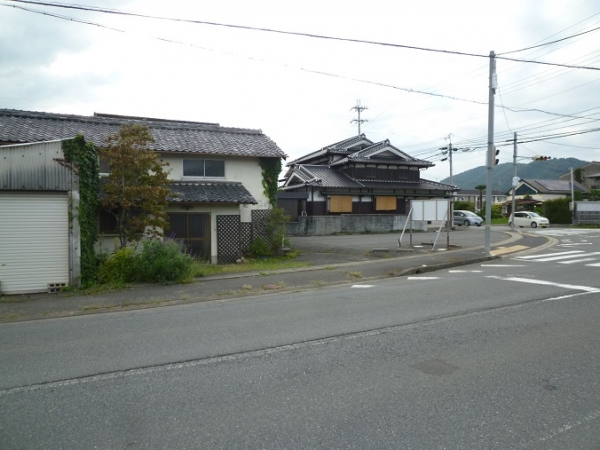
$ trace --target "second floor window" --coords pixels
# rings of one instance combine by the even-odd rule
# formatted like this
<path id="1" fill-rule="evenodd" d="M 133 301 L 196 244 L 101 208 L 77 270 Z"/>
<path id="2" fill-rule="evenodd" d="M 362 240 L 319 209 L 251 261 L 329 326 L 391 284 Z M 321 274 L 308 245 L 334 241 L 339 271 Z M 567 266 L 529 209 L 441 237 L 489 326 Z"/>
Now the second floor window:
<path id="1" fill-rule="evenodd" d="M 225 177 L 225 162 L 222 160 L 194 159 L 183 159 L 183 176 L 188 177 L 222 178 Z"/>

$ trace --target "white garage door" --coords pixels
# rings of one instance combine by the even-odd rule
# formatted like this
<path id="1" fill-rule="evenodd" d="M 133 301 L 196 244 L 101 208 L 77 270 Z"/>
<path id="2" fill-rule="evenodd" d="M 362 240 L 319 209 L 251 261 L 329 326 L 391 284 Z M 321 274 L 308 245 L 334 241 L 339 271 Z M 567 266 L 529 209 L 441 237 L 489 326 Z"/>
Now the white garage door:
<path id="1" fill-rule="evenodd" d="M 46 292 L 50 286 L 67 285 L 69 278 L 69 244 L 68 199 L 66 193 L 13 192 L 0 191 L 0 291 L 4 294 Z"/>

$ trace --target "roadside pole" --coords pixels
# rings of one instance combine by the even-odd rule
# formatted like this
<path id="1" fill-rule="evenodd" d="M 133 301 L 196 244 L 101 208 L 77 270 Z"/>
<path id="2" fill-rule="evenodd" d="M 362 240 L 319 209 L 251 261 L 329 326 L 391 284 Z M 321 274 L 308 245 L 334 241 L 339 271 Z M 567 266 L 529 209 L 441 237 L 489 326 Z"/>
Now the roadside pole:
<path id="1" fill-rule="evenodd" d="M 514 220 L 514 215 L 516 204 L 515 194 L 516 188 L 518 184 L 517 171 L 517 134 L 518 133 L 514 132 L 513 158 L 514 171 L 512 182 L 512 197 L 511 212 L 513 219 L 510 224 L 511 228 L 511 231 L 515 231 Z"/>
<path id="2" fill-rule="evenodd" d="M 490 55 L 489 82 L 488 124 L 488 137 L 487 160 L 486 186 L 485 235 L 485 252 L 486 256 L 490 256 L 491 252 L 491 221 L 492 199 L 492 170 L 494 163 L 494 96 L 497 83 L 496 76 L 496 69 L 495 52 L 491 50 Z"/>

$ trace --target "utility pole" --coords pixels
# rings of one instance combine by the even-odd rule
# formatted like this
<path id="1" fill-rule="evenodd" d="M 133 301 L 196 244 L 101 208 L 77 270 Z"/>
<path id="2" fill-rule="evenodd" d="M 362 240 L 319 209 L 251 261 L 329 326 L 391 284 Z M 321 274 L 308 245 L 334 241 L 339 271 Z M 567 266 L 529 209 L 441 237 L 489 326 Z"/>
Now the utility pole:
<path id="1" fill-rule="evenodd" d="M 485 252 L 486 256 L 490 256 L 491 252 L 491 220 L 492 198 L 492 171 L 494 164 L 494 159 L 495 155 L 494 148 L 494 110 L 495 92 L 497 85 L 495 52 L 491 50 L 490 55 L 489 78 L 489 91 L 488 114 L 488 137 L 486 185 L 486 204 L 485 219 L 486 223 L 485 228 Z"/>
<path id="2" fill-rule="evenodd" d="M 572 224 L 576 223 L 575 222 L 575 203 L 574 192 L 575 194 L 574 186 L 574 182 L 573 167 L 571 167 L 570 170 L 570 174 L 571 194 L 571 212 Z"/>
<path id="3" fill-rule="evenodd" d="M 454 186 L 453 179 L 453 161 L 452 159 L 454 151 L 468 151 L 470 148 L 454 148 L 452 144 L 451 139 L 452 133 L 449 133 L 448 137 L 443 139 L 449 139 L 449 145 L 446 147 L 439 148 L 445 156 L 447 150 L 449 156 L 440 160 L 444 161 L 449 158 L 450 172 L 449 183 Z"/>
<path id="4" fill-rule="evenodd" d="M 448 136 L 449 143 L 448 147 L 449 155 L 450 177 L 450 184 L 453 185 L 453 167 L 452 158 L 453 150 L 452 146 L 451 137 L 451 132 Z"/>
<path id="5" fill-rule="evenodd" d="M 360 100 L 357 100 L 357 105 L 350 109 L 353 110 L 357 112 L 358 118 L 351 121 L 351 123 L 357 123 L 358 125 L 358 135 L 362 134 L 361 133 L 361 124 L 364 122 L 368 122 L 368 120 L 362 119 L 361 118 L 361 112 L 369 108 L 360 104 Z"/>
<path id="6" fill-rule="evenodd" d="M 513 219 L 510 225 L 512 231 L 515 231 L 514 219 L 514 215 L 516 206 L 516 197 L 515 199 L 516 192 L 516 188 L 518 184 L 517 169 L 517 134 L 518 133 L 514 132 L 513 151 L 513 167 L 514 167 L 512 183 L 512 197 L 511 212 Z"/>

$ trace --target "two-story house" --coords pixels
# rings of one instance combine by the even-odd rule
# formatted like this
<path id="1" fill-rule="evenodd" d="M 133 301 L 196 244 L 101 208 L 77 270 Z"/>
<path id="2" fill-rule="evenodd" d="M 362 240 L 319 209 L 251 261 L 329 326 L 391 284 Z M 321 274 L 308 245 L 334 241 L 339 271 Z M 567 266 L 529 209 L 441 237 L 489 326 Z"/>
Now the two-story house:
<path id="1" fill-rule="evenodd" d="M 286 158 L 285 153 L 267 136 L 259 130 L 223 127 L 218 124 L 102 114 L 84 116 L 0 109 L 0 147 L 3 157 L 3 178 L 0 182 L 0 217 L 12 212 L 11 231 L 0 232 L 0 248 L 8 248 L 3 244 L 14 243 L 19 240 L 38 243 L 44 242 L 49 222 L 68 220 L 63 215 L 66 195 L 58 194 L 68 192 L 72 189 L 66 180 L 70 175 L 59 167 L 57 162 L 63 158 L 58 142 L 81 134 L 98 148 L 102 147 L 107 136 L 117 133 L 121 125 L 132 123 L 146 126 L 155 140 L 151 147 L 168 166 L 171 188 L 175 195 L 171 198 L 167 209 L 170 225 L 167 235 L 183 240 L 191 253 L 210 262 L 229 262 L 239 257 L 243 248 L 249 244 L 253 233 L 253 221 L 260 221 L 271 206 L 263 185 L 261 161 Z M 110 215 L 99 211 L 99 228 L 102 246 L 109 249 L 114 241 L 114 218 Z M 46 209 L 46 215 L 33 217 L 31 213 L 48 204 L 53 196 L 59 199 L 61 214 L 55 214 L 56 209 Z M 101 176 L 107 165 L 101 161 Z"/>
<path id="2" fill-rule="evenodd" d="M 431 162 L 414 158 L 391 144 L 389 140 L 374 142 L 363 134 L 332 144 L 299 158 L 287 164 L 289 168 L 284 176 L 281 195 L 278 203 L 293 219 L 301 215 L 311 216 L 343 214 L 392 214 L 403 215 L 409 213 L 409 200 L 415 199 L 448 198 L 458 189 L 454 186 L 435 182 L 421 178 L 421 171 L 433 166 Z"/>

